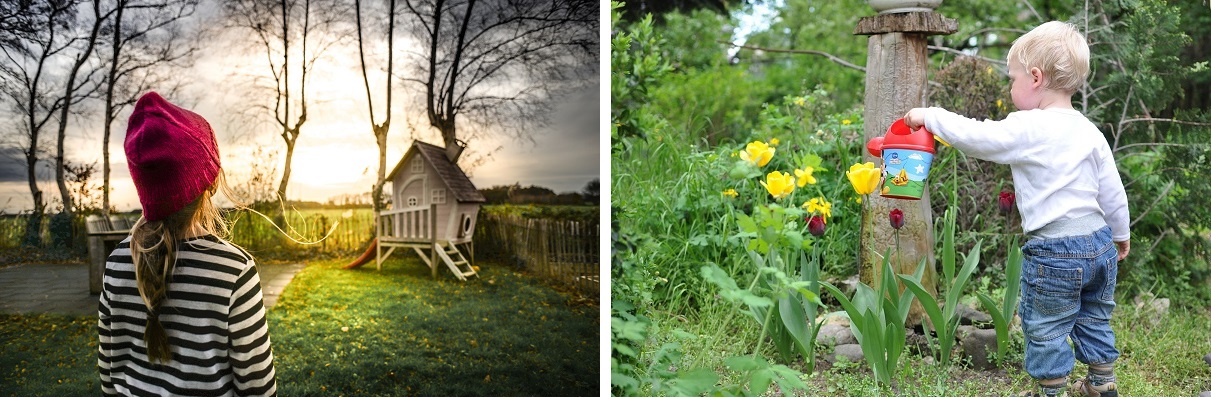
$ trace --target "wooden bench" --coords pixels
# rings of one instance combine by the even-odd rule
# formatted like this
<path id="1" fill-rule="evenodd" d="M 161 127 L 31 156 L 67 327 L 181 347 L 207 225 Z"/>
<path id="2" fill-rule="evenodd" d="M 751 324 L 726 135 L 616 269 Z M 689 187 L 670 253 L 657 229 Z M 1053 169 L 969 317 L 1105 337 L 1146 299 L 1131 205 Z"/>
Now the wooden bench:
<path id="1" fill-rule="evenodd" d="M 126 238 L 129 234 L 134 221 L 129 218 L 118 215 L 112 215 L 107 218 L 97 215 L 88 215 L 86 220 L 89 266 L 89 291 L 93 294 L 101 294 L 103 277 L 107 257 L 116 248 L 117 244 Z"/>

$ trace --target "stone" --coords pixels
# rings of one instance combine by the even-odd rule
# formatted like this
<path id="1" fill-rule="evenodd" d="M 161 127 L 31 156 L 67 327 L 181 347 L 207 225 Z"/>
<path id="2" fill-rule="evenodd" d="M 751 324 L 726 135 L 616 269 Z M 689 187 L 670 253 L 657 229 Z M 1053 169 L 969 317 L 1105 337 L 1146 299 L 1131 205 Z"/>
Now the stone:
<path id="1" fill-rule="evenodd" d="M 1211 391 L 1203 391 L 1197 396 L 1200 397 L 1211 397 Z"/>
<path id="2" fill-rule="evenodd" d="M 961 325 L 992 325 L 992 317 L 988 314 L 963 304 L 958 304 L 956 308 L 956 314 L 959 316 Z"/>
<path id="3" fill-rule="evenodd" d="M 835 311 L 823 315 L 823 325 L 837 325 L 847 327 L 849 327 L 851 323 L 847 313 L 844 311 Z"/>
<path id="4" fill-rule="evenodd" d="M 853 363 L 859 363 L 864 361 L 864 356 L 861 347 L 857 344 L 846 344 L 842 345 L 838 345 L 834 350 L 834 355 L 832 356 L 833 362 L 844 358 Z"/>
<path id="5" fill-rule="evenodd" d="M 848 344 L 856 344 L 857 342 L 849 326 L 836 324 L 824 324 L 821 328 L 816 337 L 816 343 L 831 346 L 836 346 Z"/>
<path id="6" fill-rule="evenodd" d="M 973 326 L 960 326 L 957 333 L 962 351 L 965 357 L 969 358 L 973 368 L 979 370 L 991 370 L 997 368 L 990 360 L 990 353 L 996 351 L 997 347 L 996 334 L 995 330 L 987 329 L 980 329 Z"/>
<path id="7" fill-rule="evenodd" d="M 915 352 L 927 356 L 932 356 L 933 352 L 928 340 L 926 339 L 925 335 L 913 331 L 908 333 L 906 336 L 906 341 L 905 345 L 910 352 Z"/>
<path id="8" fill-rule="evenodd" d="M 1209 365 L 1211 365 L 1211 353 L 1209 353 L 1203 357 L 1204 362 L 1208 364 Z"/>
<path id="9" fill-rule="evenodd" d="M 1157 298 L 1149 292 L 1145 292 L 1138 295 L 1134 298 L 1134 305 L 1138 312 L 1143 315 L 1152 326 L 1157 326 L 1166 316 L 1171 301 L 1167 298 Z"/>

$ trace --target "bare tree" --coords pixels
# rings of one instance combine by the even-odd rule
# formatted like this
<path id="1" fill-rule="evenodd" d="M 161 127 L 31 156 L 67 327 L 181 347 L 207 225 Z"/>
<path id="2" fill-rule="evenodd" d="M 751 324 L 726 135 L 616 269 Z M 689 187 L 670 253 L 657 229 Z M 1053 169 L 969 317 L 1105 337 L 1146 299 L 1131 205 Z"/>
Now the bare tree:
<path id="1" fill-rule="evenodd" d="M 113 11 L 102 13 L 101 0 L 93 0 L 91 4 L 91 23 L 80 27 L 84 29 L 79 35 L 71 38 L 71 42 L 79 42 L 82 47 L 78 49 L 67 74 L 67 81 L 63 89 L 62 105 L 59 109 L 55 167 L 56 181 L 59 189 L 64 212 L 70 220 L 73 209 L 71 190 L 67 184 L 65 170 L 64 145 L 71 106 L 82 101 L 94 92 L 97 87 L 92 78 L 101 69 L 97 68 L 86 69 L 84 77 L 78 74 L 89 60 L 97 43 L 101 27 Z"/>
<path id="2" fill-rule="evenodd" d="M 387 140 L 391 122 L 393 85 L 391 81 L 392 77 L 394 54 L 394 35 L 396 12 L 396 0 L 387 0 L 387 25 L 384 30 L 386 45 L 386 61 L 385 70 L 386 80 L 382 88 L 385 92 L 384 119 L 382 123 L 377 123 L 375 115 L 374 98 L 367 69 L 366 54 L 366 45 L 367 41 L 363 33 L 364 27 L 361 4 L 361 0 L 355 0 L 356 25 L 359 55 L 362 75 L 365 87 L 371 128 L 376 140 L 379 152 L 377 177 L 372 192 L 373 208 L 376 214 L 382 209 L 382 203 L 380 199 L 385 179 Z"/>
<path id="3" fill-rule="evenodd" d="M 73 2 L 51 1 L 34 1 L 21 5 L 18 11 L 29 29 L 6 32 L 6 38 L 0 47 L 4 57 L 0 61 L 0 76 L 5 105 L 19 117 L 17 137 L 24 156 L 33 207 L 26 229 L 23 244 L 29 246 L 41 246 L 41 221 L 46 205 L 37 182 L 37 163 L 44 150 L 39 147 L 43 130 L 69 98 L 53 97 L 53 92 L 60 92 L 64 89 L 53 71 L 57 58 L 75 45 L 68 32 L 73 26 L 77 4 Z"/>
<path id="4" fill-rule="evenodd" d="M 516 138 L 528 138 L 531 131 L 548 124 L 554 98 L 595 71 L 590 65 L 596 57 L 600 2 L 587 0 L 405 0 L 406 9 L 414 16 L 411 30 L 426 52 L 412 53 L 420 70 L 419 77 L 404 79 L 425 88 L 424 101 L 430 125 L 440 131 L 450 159 L 456 161 L 466 143 L 474 138 L 499 133 Z M 469 125 L 460 126 L 459 115 Z"/>
<path id="5" fill-rule="evenodd" d="M 181 80 L 162 70 L 165 65 L 182 69 L 198 50 L 197 41 L 187 39 L 181 32 L 180 22 L 192 16 L 198 4 L 198 0 L 161 0 L 151 1 L 117 0 L 109 27 L 111 49 L 105 62 L 104 99 L 102 153 L 103 159 L 102 212 L 107 214 L 110 208 L 110 183 L 111 167 L 109 147 L 113 123 L 118 119 L 118 114 L 134 104 L 142 93 L 155 89 L 170 97 L 181 87 Z"/>
<path id="6" fill-rule="evenodd" d="M 308 119 L 308 90 L 309 76 L 325 51 L 342 38 L 339 22 L 344 13 L 342 5 L 332 0 L 233 0 L 222 3 L 230 24 L 240 30 L 250 33 L 253 45 L 265 55 L 272 82 L 270 88 L 273 92 L 268 104 L 255 105 L 255 109 L 273 115 L 273 121 L 281 130 L 281 136 L 286 145 L 285 158 L 282 176 L 277 192 L 278 198 L 284 198 L 291 175 L 293 151 L 303 126 Z"/>

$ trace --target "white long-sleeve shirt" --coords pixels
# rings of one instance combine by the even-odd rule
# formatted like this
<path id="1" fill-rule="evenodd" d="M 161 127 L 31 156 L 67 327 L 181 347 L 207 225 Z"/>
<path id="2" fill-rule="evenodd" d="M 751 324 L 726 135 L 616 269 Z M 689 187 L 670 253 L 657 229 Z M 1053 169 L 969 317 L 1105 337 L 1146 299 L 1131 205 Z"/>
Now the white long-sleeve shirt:
<path id="1" fill-rule="evenodd" d="M 137 287 L 129 237 L 120 243 L 107 260 L 103 292 L 99 300 L 99 338 L 98 363 L 103 395 L 164 396 L 276 396 L 276 378 L 259 276 L 252 257 L 242 250 L 215 236 L 208 235 L 180 242 L 177 259 L 159 317 L 171 344 L 172 359 L 163 366 L 149 363 L 143 338 L 148 314 Z"/>
<path id="2" fill-rule="evenodd" d="M 929 108 L 924 117 L 926 128 L 967 155 L 1010 166 L 1014 183 L 1017 205 L 1022 218 L 1022 229 L 1029 233 L 1057 220 L 1073 219 L 1099 213 L 1111 228 L 1113 242 L 1129 241 L 1129 212 L 1126 194 L 1110 147 L 1098 128 L 1079 112 L 1071 109 L 1040 109 L 1014 112 L 999 121 L 970 119 L 939 108 Z"/>

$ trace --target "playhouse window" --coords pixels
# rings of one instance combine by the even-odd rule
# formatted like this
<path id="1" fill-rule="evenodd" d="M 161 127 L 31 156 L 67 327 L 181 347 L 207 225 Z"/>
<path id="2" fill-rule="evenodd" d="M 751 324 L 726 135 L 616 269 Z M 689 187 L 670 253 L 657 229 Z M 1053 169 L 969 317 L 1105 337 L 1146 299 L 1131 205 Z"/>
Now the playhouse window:
<path id="1" fill-rule="evenodd" d="M 414 173 L 419 173 L 423 172 L 423 162 L 416 160 L 411 165 L 411 172 Z"/>
<path id="2" fill-rule="evenodd" d="M 416 196 L 411 196 L 407 198 L 407 203 L 409 207 L 414 207 L 419 205 L 419 200 Z"/>
<path id="3" fill-rule="evenodd" d="M 446 191 L 443 189 L 433 189 L 432 192 L 432 203 L 437 204 L 444 204 L 446 201 Z"/>

